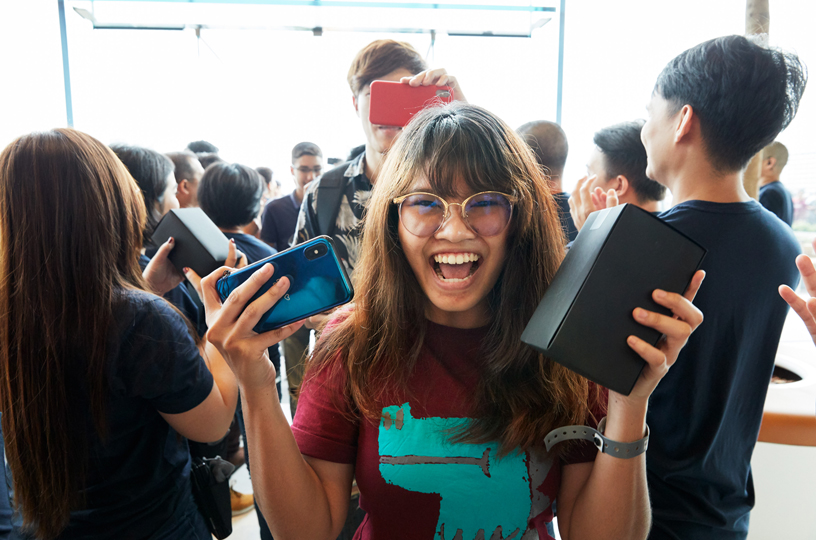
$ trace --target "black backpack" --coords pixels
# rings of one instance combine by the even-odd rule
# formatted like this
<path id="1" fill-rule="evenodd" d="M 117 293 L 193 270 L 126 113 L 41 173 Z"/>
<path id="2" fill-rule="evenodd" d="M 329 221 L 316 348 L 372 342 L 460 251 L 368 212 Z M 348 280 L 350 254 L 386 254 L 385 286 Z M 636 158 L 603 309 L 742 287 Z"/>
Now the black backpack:
<path id="1" fill-rule="evenodd" d="M 317 199 L 316 206 L 317 225 L 319 230 L 315 232 L 315 236 L 323 235 L 331 236 L 334 231 L 344 192 L 347 185 L 348 179 L 345 175 L 348 163 L 344 163 L 337 166 L 323 175 L 319 181 L 316 195 Z"/>

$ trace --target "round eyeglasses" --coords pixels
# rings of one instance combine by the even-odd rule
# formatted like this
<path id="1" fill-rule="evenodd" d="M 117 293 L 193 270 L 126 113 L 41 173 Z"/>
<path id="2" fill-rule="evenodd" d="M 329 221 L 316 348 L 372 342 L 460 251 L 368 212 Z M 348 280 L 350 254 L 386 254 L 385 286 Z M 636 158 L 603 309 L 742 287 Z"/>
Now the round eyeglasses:
<path id="1" fill-rule="evenodd" d="M 393 199 L 393 203 L 399 205 L 399 218 L 406 230 L 419 237 L 427 237 L 436 233 L 444 224 L 450 215 L 450 207 L 459 206 L 463 220 L 474 233 L 486 237 L 494 236 L 502 232 L 511 220 L 514 197 L 498 192 L 488 191 L 474 194 L 460 203 L 448 203 L 440 197 L 431 193 L 419 192 L 407 194 Z"/>

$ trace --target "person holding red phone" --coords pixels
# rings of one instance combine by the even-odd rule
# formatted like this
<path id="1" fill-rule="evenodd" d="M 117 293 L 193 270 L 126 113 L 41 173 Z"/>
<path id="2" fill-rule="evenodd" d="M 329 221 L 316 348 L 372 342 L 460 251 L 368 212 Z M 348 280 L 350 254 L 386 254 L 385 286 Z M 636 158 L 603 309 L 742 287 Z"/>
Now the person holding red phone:
<path id="1" fill-rule="evenodd" d="M 353 159 L 326 173 L 307 187 L 298 218 L 294 244 L 300 243 L 321 234 L 331 236 L 348 271 L 352 276 L 359 249 L 359 224 L 372 187 L 376 181 L 386 154 L 402 131 L 402 127 L 372 124 L 369 119 L 371 87 L 373 80 L 399 82 L 413 87 L 426 86 L 450 86 L 456 100 L 467 101 L 457 79 L 442 68 L 430 69 L 419 53 L 408 43 L 391 40 L 377 40 L 364 47 L 354 59 L 348 73 L 348 81 L 352 94 L 352 103 L 359 118 L 366 138 L 365 151 Z M 323 321 L 319 318 L 315 318 L 312 325 Z"/>

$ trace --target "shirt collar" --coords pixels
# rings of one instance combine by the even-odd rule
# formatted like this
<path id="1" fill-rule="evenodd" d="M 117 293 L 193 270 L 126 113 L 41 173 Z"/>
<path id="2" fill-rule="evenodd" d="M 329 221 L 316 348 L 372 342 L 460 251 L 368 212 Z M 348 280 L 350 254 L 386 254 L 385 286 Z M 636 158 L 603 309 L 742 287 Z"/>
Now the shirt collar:
<path id="1" fill-rule="evenodd" d="M 365 151 L 364 151 L 356 157 L 350 162 L 343 176 L 350 178 L 365 175 Z"/>
<path id="2" fill-rule="evenodd" d="M 300 205 L 297 203 L 297 199 L 295 197 L 295 190 L 294 190 L 290 193 L 289 197 L 292 202 L 294 208 L 299 209 Z"/>

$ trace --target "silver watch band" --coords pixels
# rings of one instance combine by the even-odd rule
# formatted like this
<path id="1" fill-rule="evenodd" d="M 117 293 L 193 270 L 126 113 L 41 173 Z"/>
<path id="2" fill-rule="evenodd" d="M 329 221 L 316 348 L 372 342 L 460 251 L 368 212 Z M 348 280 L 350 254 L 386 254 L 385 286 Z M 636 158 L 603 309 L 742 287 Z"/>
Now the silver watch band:
<path id="1" fill-rule="evenodd" d="M 649 438 L 649 428 L 646 424 L 646 433 L 643 439 L 629 443 L 618 442 L 607 438 L 603 435 L 606 423 L 605 416 L 598 425 L 598 430 L 585 426 L 573 425 L 552 430 L 545 438 L 545 445 L 548 452 L 552 446 L 562 441 L 578 439 L 591 440 L 600 452 L 616 457 L 626 459 L 635 457 L 643 453 L 647 450 Z"/>

